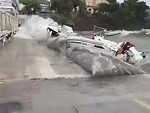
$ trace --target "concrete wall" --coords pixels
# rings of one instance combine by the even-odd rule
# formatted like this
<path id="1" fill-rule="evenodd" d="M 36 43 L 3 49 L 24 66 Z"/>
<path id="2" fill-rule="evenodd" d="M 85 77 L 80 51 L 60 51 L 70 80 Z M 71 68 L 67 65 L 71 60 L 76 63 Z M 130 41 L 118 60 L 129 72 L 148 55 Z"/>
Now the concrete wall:
<path id="1" fill-rule="evenodd" d="M 108 3 L 107 0 L 85 0 L 85 2 L 87 6 L 91 6 L 95 7 L 100 3 Z"/>

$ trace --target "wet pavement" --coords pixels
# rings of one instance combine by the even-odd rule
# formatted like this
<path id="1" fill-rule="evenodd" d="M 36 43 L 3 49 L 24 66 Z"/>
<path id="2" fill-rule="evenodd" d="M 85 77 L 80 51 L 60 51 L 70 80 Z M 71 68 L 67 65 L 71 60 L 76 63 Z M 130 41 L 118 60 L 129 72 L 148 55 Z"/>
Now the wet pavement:
<path id="1" fill-rule="evenodd" d="M 132 76 L 124 76 L 109 78 L 93 78 L 71 79 L 66 79 L 44 80 L 28 80 L 10 81 L 6 81 L 0 85 L 0 113 L 92 113 L 146 113 L 150 113 L 150 93 L 149 86 L 150 88 L 149 79 L 150 81 L 149 75 L 134 75 Z"/>
<path id="2" fill-rule="evenodd" d="M 14 38 L 8 44 L 3 47 L 1 45 L 0 54 L 0 74 L 1 74 L 0 78 L 3 79 L 13 79 L 32 78 L 50 78 L 65 77 L 71 77 L 72 79 L 72 76 L 79 77 L 84 77 L 86 72 L 77 65 L 72 62 L 67 58 L 63 55 L 59 53 L 48 49 L 45 45 L 41 44 L 40 45 L 37 41 L 33 40 L 24 39 Z"/>
<path id="3" fill-rule="evenodd" d="M 18 39 L 14 39 L 6 45 L 0 49 L 0 67 L 1 79 L 5 79 L 0 83 L 0 113 L 150 113 L 150 83 L 149 85 L 150 78 L 150 74 L 144 75 L 122 76 L 116 76 L 100 78 L 95 78 L 93 77 L 87 78 L 89 75 L 81 68 L 62 55 L 56 52 L 49 50 L 44 46 L 40 44 L 33 40 Z M 42 78 L 44 79 L 37 79 Z"/>

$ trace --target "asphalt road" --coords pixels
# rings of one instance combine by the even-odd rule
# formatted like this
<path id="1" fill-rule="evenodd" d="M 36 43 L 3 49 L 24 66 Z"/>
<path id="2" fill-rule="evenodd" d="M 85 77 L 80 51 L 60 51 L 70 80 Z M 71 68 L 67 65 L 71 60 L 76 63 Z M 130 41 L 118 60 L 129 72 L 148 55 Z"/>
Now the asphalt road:
<path id="1" fill-rule="evenodd" d="M 150 93 L 149 88 L 150 86 L 149 81 L 149 77 L 145 77 L 148 75 L 137 75 L 135 76 L 123 76 L 111 78 L 95 79 L 91 78 L 73 79 L 67 79 L 45 80 L 28 80 L 10 81 L 6 81 L 0 85 L 0 113 L 150 113 Z"/>
<path id="2" fill-rule="evenodd" d="M 150 113 L 150 85 L 149 83 L 150 79 L 150 75 L 119 76 L 103 78 L 87 78 L 88 74 L 78 66 L 62 55 L 53 51 L 47 49 L 44 45 L 40 44 L 33 40 L 18 39 L 14 39 L 6 45 L 0 49 L 0 66 L 1 78 L 2 79 L 0 86 L 0 113 Z M 64 77 L 62 78 L 56 78 L 58 77 Z M 42 77 L 43 79 L 37 79 Z M 49 78 L 49 80 L 44 79 Z"/>
<path id="3" fill-rule="evenodd" d="M 13 79 L 32 78 L 47 78 L 52 79 L 50 78 L 64 77 L 68 78 L 69 77 L 83 77 L 87 76 L 86 72 L 81 68 L 77 65 L 75 64 L 63 55 L 59 53 L 48 49 L 45 45 L 41 44 L 34 40 L 25 39 L 13 38 L 8 44 L 3 47 L 1 45 L 0 54 L 0 74 L 1 74 L 0 78 L 3 79 Z"/>

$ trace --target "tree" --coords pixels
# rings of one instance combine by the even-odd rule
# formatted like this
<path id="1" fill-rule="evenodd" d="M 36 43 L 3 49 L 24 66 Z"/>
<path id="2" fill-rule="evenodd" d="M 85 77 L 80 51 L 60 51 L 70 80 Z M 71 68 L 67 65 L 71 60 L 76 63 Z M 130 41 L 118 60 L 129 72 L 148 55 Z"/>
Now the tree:
<path id="1" fill-rule="evenodd" d="M 80 2 L 80 0 L 72 0 L 73 5 L 73 9 L 74 7 L 75 9 L 79 6 Z"/>
<path id="2" fill-rule="evenodd" d="M 145 2 L 138 2 L 138 0 L 128 0 L 123 3 L 121 8 L 123 9 L 123 12 L 126 17 L 126 22 L 125 24 L 129 26 L 129 27 L 133 29 L 134 28 L 139 28 L 137 29 L 144 27 L 144 26 L 146 22 L 146 20 L 145 20 L 148 15 L 149 14 L 145 11 L 150 7 L 147 6 Z"/>
<path id="3" fill-rule="evenodd" d="M 79 3 L 79 15 L 82 16 L 86 16 L 87 11 L 85 1 L 80 0 Z"/>
<path id="4" fill-rule="evenodd" d="M 57 11 L 58 6 L 59 8 L 60 2 L 59 4 L 60 0 L 52 0 L 51 3 L 51 10 L 53 10 Z"/>
<path id="5" fill-rule="evenodd" d="M 150 29 L 150 19 L 147 19 L 146 22 L 145 26 L 144 27 L 144 28 L 149 29 Z"/>
<path id="6" fill-rule="evenodd" d="M 108 26 L 112 26 L 115 29 L 121 29 L 119 28 L 128 29 L 139 29 L 145 26 L 146 20 L 145 20 L 148 15 L 146 11 L 148 8 L 148 7 L 145 2 L 140 2 L 137 0 L 126 0 L 121 4 L 117 3 L 116 0 L 108 0 L 109 2 L 109 4 L 99 4 L 97 8 L 97 10 L 95 14 L 100 20 L 100 22 L 104 22 L 105 23 L 110 25 Z"/>
<path id="7" fill-rule="evenodd" d="M 71 0 L 60 0 L 60 4 L 61 4 L 59 8 L 58 7 L 58 12 L 59 12 L 67 16 L 70 16 L 71 11 L 72 13 L 73 8 L 73 4 Z"/>
<path id="8" fill-rule="evenodd" d="M 54 10 L 61 14 L 63 14 L 69 16 L 70 16 L 70 15 L 73 10 L 74 8 L 76 12 L 77 10 L 76 9 L 79 5 L 79 14 L 83 16 L 84 15 L 86 14 L 86 6 L 85 1 L 81 0 L 52 0 L 51 5 L 51 10 Z"/>
<path id="9" fill-rule="evenodd" d="M 108 26 L 102 26 L 104 27 L 108 27 L 112 26 L 113 22 L 113 15 L 118 11 L 120 7 L 119 3 L 116 2 L 116 0 L 109 0 L 109 4 L 107 3 L 102 3 L 98 4 L 98 5 L 94 13 L 94 16 L 95 14 L 98 19 L 99 17 L 100 22 L 106 25 Z"/>
<path id="10" fill-rule="evenodd" d="M 52 0 L 51 6 L 51 10 L 54 10 L 61 14 L 63 14 L 67 16 L 70 16 L 70 14 L 72 11 L 74 6 L 72 5 L 76 5 L 72 3 L 74 2 L 71 0 Z"/>
<path id="11" fill-rule="evenodd" d="M 35 0 L 25 0 L 21 2 L 25 5 L 27 6 L 25 6 L 28 12 L 31 12 L 32 10 L 32 13 L 37 13 L 35 12 L 40 11 L 41 7 L 39 3 Z"/>

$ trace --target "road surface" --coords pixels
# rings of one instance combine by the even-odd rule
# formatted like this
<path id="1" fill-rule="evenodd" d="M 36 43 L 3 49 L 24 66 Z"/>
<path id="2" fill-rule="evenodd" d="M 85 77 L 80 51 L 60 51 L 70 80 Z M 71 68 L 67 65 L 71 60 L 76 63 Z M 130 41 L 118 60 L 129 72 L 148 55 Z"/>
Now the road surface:
<path id="1" fill-rule="evenodd" d="M 42 44 L 37 43 L 35 40 L 17 39 L 16 38 L 10 41 L 6 46 L 0 48 L 0 65 L 1 79 L 3 79 L 0 85 L 0 113 L 149 113 L 150 111 L 150 79 L 149 75 L 118 76 L 113 77 L 99 78 L 87 78 L 88 74 L 78 66 L 62 55 L 58 53 L 48 49 Z M 41 79 L 35 79 L 38 78 L 49 78 L 49 80 Z M 64 77 L 62 78 L 56 78 L 58 77 Z"/>
<path id="2" fill-rule="evenodd" d="M 67 79 L 45 80 L 31 80 L 7 81 L 0 85 L 0 113 L 150 113 L 150 95 L 149 86 L 150 88 L 149 79 L 144 76 L 136 76 L 123 76 L 115 78 L 91 79 L 86 78 L 78 79 Z"/>
<path id="3" fill-rule="evenodd" d="M 72 78 L 73 76 L 78 77 L 82 77 L 86 76 L 84 70 L 59 53 L 53 51 L 48 49 L 45 45 L 41 44 L 34 40 L 24 39 L 14 38 L 13 40 L 3 47 L 1 47 L 0 52 L 0 74 L 1 74 L 0 78 L 3 79 L 13 79 L 32 78 L 49 78 L 66 77 L 70 77 Z"/>

